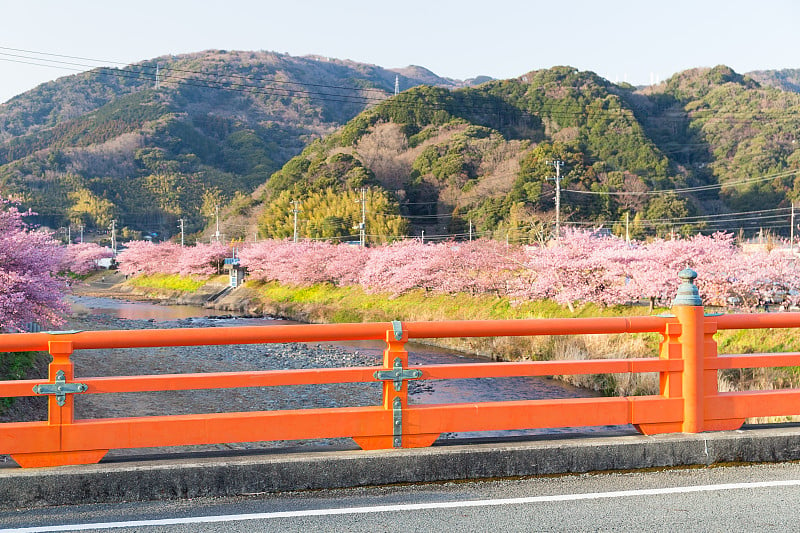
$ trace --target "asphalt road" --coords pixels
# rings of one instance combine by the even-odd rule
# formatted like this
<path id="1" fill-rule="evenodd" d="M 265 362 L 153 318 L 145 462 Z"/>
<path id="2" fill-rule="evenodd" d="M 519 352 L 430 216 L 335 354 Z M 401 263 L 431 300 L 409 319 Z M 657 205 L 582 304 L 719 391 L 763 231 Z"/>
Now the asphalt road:
<path id="1" fill-rule="evenodd" d="M 800 523 L 800 464 L 780 464 L 549 477 L 480 482 L 378 487 L 342 490 L 250 495 L 236 498 L 198 499 L 187 501 L 71 506 L 0 513 L 0 532 L 67 531 L 207 532 L 300 531 L 534 531 L 791 531 Z"/>

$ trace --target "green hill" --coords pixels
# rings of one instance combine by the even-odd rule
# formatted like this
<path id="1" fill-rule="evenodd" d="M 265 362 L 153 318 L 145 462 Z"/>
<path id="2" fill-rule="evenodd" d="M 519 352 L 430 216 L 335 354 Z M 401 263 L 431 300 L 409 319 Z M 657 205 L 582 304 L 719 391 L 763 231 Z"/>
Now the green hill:
<path id="1" fill-rule="evenodd" d="M 90 228 L 105 229 L 112 219 L 134 230 L 174 234 L 179 217 L 185 219 L 190 230 L 202 230 L 219 204 L 227 204 L 237 193 L 247 195 L 312 140 L 328 134 L 373 103 L 381 101 L 394 91 L 396 76 L 402 89 L 422 83 L 413 69 L 406 75 L 370 65 L 315 57 L 297 58 L 276 53 L 211 51 L 183 56 L 163 57 L 121 69 L 100 69 L 46 83 L 0 106 L 0 184 L 5 196 L 13 196 L 40 214 L 39 222 L 55 227 L 78 223 Z M 427 71 L 419 73 L 427 84 L 434 80 L 446 86 L 457 86 L 460 82 L 439 78 Z M 159 75 L 158 89 L 155 82 L 157 64 Z"/>
<path id="2" fill-rule="evenodd" d="M 796 143 L 800 126 L 800 95 L 767 86 L 762 86 L 749 77 L 739 75 L 726 67 L 690 71 L 677 75 L 651 93 L 651 97 L 659 101 L 663 109 L 661 116 L 680 114 L 686 130 L 675 135 L 669 146 L 680 146 L 681 156 L 678 160 L 688 167 L 686 171 L 702 177 L 708 182 L 726 185 L 719 190 L 719 199 L 726 208 L 735 211 L 759 210 L 788 206 L 800 190 L 795 186 L 797 171 L 800 167 L 800 146 Z"/>
<path id="3" fill-rule="evenodd" d="M 390 214 L 399 213 L 408 225 L 398 230 L 418 235 L 464 235 L 469 231 L 524 240 L 545 239 L 551 230 L 554 213 L 554 167 L 546 163 L 556 159 L 564 160 L 562 220 L 620 229 L 626 215 L 640 234 L 676 230 L 673 220 L 699 215 L 787 206 L 795 194 L 794 181 L 800 155 L 793 137 L 799 126 L 800 96 L 761 85 L 724 67 L 683 72 L 659 86 L 638 91 L 632 86 L 617 86 L 593 74 L 562 66 L 530 73 L 516 79 L 487 82 L 477 87 L 453 90 L 417 87 L 360 114 L 337 132 L 312 144 L 267 181 L 254 208 L 262 236 L 285 236 L 289 230 L 289 201 L 299 201 L 307 214 L 319 209 L 321 192 L 337 201 L 339 212 L 345 214 L 339 237 L 351 236 L 361 214 L 351 207 L 350 191 L 363 186 L 385 194 Z M 309 216 L 308 230 L 300 229 L 301 236 L 322 237 Z M 725 187 L 720 185 L 784 173 L 781 177 Z M 670 190 L 692 188 L 690 194 L 675 194 Z M 373 239 L 385 239 L 384 233 L 378 231 Z M 685 231 L 695 231 L 703 226 L 693 225 Z M 651 221 L 665 221 L 661 229 Z"/>

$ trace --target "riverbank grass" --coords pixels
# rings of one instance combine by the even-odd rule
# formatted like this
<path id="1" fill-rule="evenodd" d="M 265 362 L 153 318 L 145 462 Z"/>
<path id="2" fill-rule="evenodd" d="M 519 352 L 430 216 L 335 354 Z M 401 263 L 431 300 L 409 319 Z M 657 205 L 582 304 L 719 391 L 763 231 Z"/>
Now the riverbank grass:
<path id="1" fill-rule="evenodd" d="M 186 276 L 182 276 L 175 274 L 154 274 L 150 275 L 143 275 L 137 276 L 128 280 L 127 284 L 134 287 L 149 289 L 184 292 L 186 293 L 195 292 L 211 281 L 207 278 L 201 278 Z"/>
<path id="2" fill-rule="evenodd" d="M 416 290 L 398 296 L 369 293 L 358 287 L 338 287 L 328 284 L 292 287 L 276 283 L 251 282 L 246 284 L 257 301 L 256 305 L 262 313 L 315 323 L 413 321 L 484 320 L 612 316 L 629 316 L 641 313 L 644 307 L 621 306 L 602 308 L 592 304 L 576 307 L 574 313 L 551 301 L 516 301 L 503 297 L 465 294 L 445 295 Z M 648 357 L 657 354 L 660 336 L 656 334 L 608 335 L 460 338 L 428 340 L 432 344 L 497 360 L 546 360 L 570 358 L 625 357 Z M 576 376 L 563 379 L 579 385 L 599 390 L 609 388 L 607 383 L 589 383 L 585 378 Z M 651 379 L 655 391 L 658 384 Z"/>
<path id="3" fill-rule="evenodd" d="M 642 311 L 644 307 L 617 306 L 602 308 L 590 303 L 576 308 L 574 313 L 551 301 L 517 301 L 504 297 L 460 293 L 453 295 L 430 293 L 423 290 L 413 290 L 398 296 L 367 292 L 359 287 L 339 287 L 329 284 L 319 284 L 311 286 L 289 286 L 276 283 L 250 282 L 245 285 L 257 295 L 260 304 L 267 307 L 294 309 L 299 306 L 314 315 L 315 322 L 342 322 L 332 317 L 341 307 L 349 310 L 348 316 L 356 322 L 400 320 L 412 321 L 441 320 L 486 320 L 575 317 L 614 316 L 630 316 Z"/>

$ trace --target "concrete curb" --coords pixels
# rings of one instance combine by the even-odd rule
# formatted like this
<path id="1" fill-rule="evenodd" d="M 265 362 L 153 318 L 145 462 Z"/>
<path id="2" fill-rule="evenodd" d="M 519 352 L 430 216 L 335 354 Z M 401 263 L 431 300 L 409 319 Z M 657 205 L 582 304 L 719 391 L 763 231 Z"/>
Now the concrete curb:
<path id="1" fill-rule="evenodd" d="M 477 479 L 710 465 L 729 463 L 779 462 L 800 460 L 800 427 L 794 425 L 714 433 L 600 437 L 550 438 L 514 442 L 444 445 L 429 448 L 370 451 L 346 451 L 302 453 L 260 452 L 257 456 L 176 458 L 111 462 L 92 465 L 34 469 L 0 468 L 0 508 L 176 499 L 185 498 L 246 495 L 259 493 Z"/>

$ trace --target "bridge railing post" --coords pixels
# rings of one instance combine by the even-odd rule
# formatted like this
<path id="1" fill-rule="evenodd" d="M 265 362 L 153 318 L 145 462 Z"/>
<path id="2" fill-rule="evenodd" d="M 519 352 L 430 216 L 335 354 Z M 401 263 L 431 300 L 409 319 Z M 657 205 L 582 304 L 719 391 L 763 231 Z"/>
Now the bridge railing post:
<path id="1" fill-rule="evenodd" d="M 652 422 L 636 424 L 637 430 L 646 435 L 677 432 L 694 433 L 703 431 L 704 423 L 704 376 L 705 338 L 704 333 L 705 323 L 704 308 L 694 281 L 697 277 L 697 273 L 687 268 L 678 274 L 682 282 L 672 303 L 672 310 L 677 322 L 668 322 L 664 331 L 659 353 L 660 359 L 680 360 L 682 364 L 681 370 L 671 370 L 660 373 L 659 391 L 662 398 L 681 399 L 683 403 L 681 420 L 677 422 Z"/>
<path id="2" fill-rule="evenodd" d="M 73 351 L 73 342 L 65 340 L 50 340 L 48 344 L 48 351 L 52 358 L 48 368 L 48 384 L 35 386 L 34 393 L 47 395 L 48 407 L 47 425 L 55 429 L 52 438 L 55 442 L 41 443 L 46 451 L 12 454 L 12 458 L 22 467 L 41 467 L 74 464 L 97 463 L 109 450 L 93 450 L 71 449 L 69 442 L 69 428 L 74 424 L 74 393 L 87 391 L 87 385 L 74 383 L 74 364 L 71 358 Z"/>
<path id="3" fill-rule="evenodd" d="M 697 273 L 689 268 L 680 271 L 679 276 L 683 281 L 679 287 L 676 297 L 672 305 L 672 310 L 680 325 L 680 334 L 677 340 L 680 344 L 683 363 L 683 369 L 681 383 L 681 393 L 684 402 L 683 409 L 683 421 L 680 430 L 685 433 L 697 433 L 703 431 L 705 415 L 704 410 L 704 356 L 704 324 L 705 320 L 703 304 L 694 281 L 697 277 Z"/>
<path id="4" fill-rule="evenodd" d="M 48 341 L 48 351 L 52 358 L 48 368 L 48 379 L 52 384 L 61 381 L 70 382 L 74 380 L 74 364 L 71 359 L 73 348 L 72 341 Z M 48 398 L 48 424 L 55 425 L 73 424 L 74 419 L 74 399 L 72 394 L 65 394 L 61 396 L 52 393 Z"/>
<path id="5" fill-rule="evenodd" d="M 732 417 L 730 412 L 713 408 L 717 403 L 713 400 L 719 395 L 718 382 L 718 359 L 717 343 L 713 336 L 717 333 L 718 322 L 714 315 L 707 315 L 694 280 L 698 277 L 697 273 L 687 268 L 678 274 L 682 280 L 671 308 L 677 321 L 667 322 L 660 348 L 660 358 L 682 361 L 682 369 L 668 371 L 660 373 L 660 394 L 663 398 L 682 399 L 682 418 L 680 422 L 670 422 L 635 424 L 640 433 L 651 434 L 675 432 L 696 433 L 705 431 L 732 430 L 740 428 L 745 419 Z"/>
<path id="6" fill-rule="evenodd" d="M 384 409 L 392 412 L 392 434 L 391 447 L 402 448 L 402 439 L 405 428 L 404 428 L 402 412 L 408 408 L 408 380 L 404 378 L 403 373 L 408 367 L 408 353 L 405 348 L 408 338 L 408 333 L 402 329 L 401 323 L 395 322 L 392 330 L 386 330 L 386 340 L 387 346 L 383 354 L 383 368 L 392 368 L 397 373 L 397 377 L 392 381 L 384 380 L 382 394 Z"/>
<path id="7" fill-rule="evenodd" d="M 387 330 L 385 339 L 387 346 L 383 353 L 383 370 L 374 372 L 375 378 L 382 381 L 382 406 L 390 417 L 391 423 L 387 425 L 387 435 L 380 436 L 358 436 L 353 438 L 362 449 L 405 448 L 430 446 L 440 435 L 434 434 L 422 433 L 416 421 L 409 420 L 408 387 L 409 380 L 422 377 L 422 371 L 417 369 L 409 369 L 408 353 L 405 348 L 408 338 L 408 331 L 404 330 L 400 321 L 394 321 L 391 329 Z"/>
<path id="8" fill-rule="evenodd" d="M 683 281 L 674 300 L 672 309 L 680 325 L 678 340 L 684 366 L 681 381 L 681 393 L 684 403 L 681 431 L 685 433 L 696 433 L 706 431 L 731 430 L 741 428 L 744 418 L 734 418 L 723 412 L 715 412 L 712 408 L 713 402 L 707 402 L 719 394 L 718 383 L 717 345 L 714 336 L 717 331 L 717 322 L 713 315 L 706 316 L 698 290 L 694 283 L 697 273 L 690 269 L 685 269 L 678 274 Z"/>

